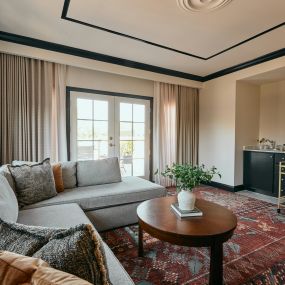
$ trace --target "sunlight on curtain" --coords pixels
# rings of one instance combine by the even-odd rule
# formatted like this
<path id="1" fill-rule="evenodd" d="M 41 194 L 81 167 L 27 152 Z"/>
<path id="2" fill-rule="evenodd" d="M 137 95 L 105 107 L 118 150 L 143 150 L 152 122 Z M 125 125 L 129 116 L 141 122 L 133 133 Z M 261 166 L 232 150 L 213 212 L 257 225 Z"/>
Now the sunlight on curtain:
<path id="1" fill-rule="evenodd" d="M 153 166 L 154 171 L 158 170 L 159 173 L 164 169 L 166 165 L 170 165 L 176 161 L 176 111 L 178 90 L 178 86 L 168 84 L 164 83 L 155 83 L 154 110 L 154 153 L 153 157 L 154 167 Z M 166 186 L 172 186 L 172 181 L 159 175 L 155 175 L 155 181 L 160 184 Z"/>
<path id="2" fill-rule="evenodd" d="M 198 120 L 199 116 L 198 112 L 199 108 L 199 103 L 198 90 L 193 88 L 185 87 L 171 84 L 155 82 L 154 99 L 154 122 L 153 153 L 153 167 L 154 171 L 158 170 L 158 173 L 165 169 L 166 165 L 171 165 L 174 163 L 189 163 L 194 165 L 198 163 L 198 128 L 199 124 Z M 155 175 L 155 181 L 164 186 L 170 186 L 174 185 L 172 181 L 159 175 Z"/>

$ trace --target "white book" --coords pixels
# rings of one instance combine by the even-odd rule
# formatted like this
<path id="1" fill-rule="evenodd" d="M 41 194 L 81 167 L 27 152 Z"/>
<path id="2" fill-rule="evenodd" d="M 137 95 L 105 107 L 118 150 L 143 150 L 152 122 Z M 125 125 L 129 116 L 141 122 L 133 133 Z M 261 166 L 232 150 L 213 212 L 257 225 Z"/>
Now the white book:
<path id="1" fill-rule="evenodd" d="M 181 210 L 178 205 L 178 203 L 173 203 L 172 205 L 171 203 L 171 208 L 177 216 L 181 218 L 190 217 L 198 217 L 203 216 L 203 212 L 195 206 L 194 210 Z"/>

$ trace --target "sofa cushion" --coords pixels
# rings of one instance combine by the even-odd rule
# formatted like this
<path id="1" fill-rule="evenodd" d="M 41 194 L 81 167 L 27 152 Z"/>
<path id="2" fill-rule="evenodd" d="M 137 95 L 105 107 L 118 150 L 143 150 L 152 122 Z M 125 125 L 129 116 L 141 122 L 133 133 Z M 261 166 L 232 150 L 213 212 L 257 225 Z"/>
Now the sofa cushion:
<path id="1" fill-rule="evenodd" d="M 0 174 L 0 218 L 5 221 L 10 222 L 16 222 L 18 217 L 18 204 L 17 199 L 14 192 L 10 186 L 7 180 L 4 176 Z"/>
<path id="2" fill-rule="evenodd" d="M 68 161 L 64 162 L 61 162 L 62 172 L 62 176 L 63 180 L 64 188 L 67 189 L 75 188 L 77 184 L 76 171 L 76 162 Z"/>
<path id="3" fill-rule="evenodd" d="M 118 160 L 117 156 L 112 158 L 109 158 L 100 160 L 96 160 L 78 161 L 77 164 L 77 172 L 78 186 L 80 187 L 84 186 L 97 185 L 111 183 L 121 182 L 121 174 Z"/>
<path id="4" fill-rule="evenodd" d="M 63 228 L 63 227 L 67 228 L 83 223 L 87 224 L 91 224 L 90 220 L 86 216 L 81 208 L 76 204 L 65 204 L 49 206 L 45 207 L 41 207 L 30 209 L 20 210 L 19 213 L 18 222 L 29 225 L 40 226 Z M 109 274 L 110 281 L 114 284 L 127 285 L 132 285 L 134 284 L 127 273 L 107 245 L 103 242 Z"/>
<path id="5" fill-rule="evenodd" d="M 14 180 L 11 174 L 11 173 L 8 168 L 8 165 L 2 165 L 0 168 L 0 174 L 4 176 L 7 180 L 10 186 L 13 190 L 14 191 L 15 191 L 15 187 Z"/>
<path id="6" fill-rule="evenodd" d="M 106 258 L 107 262 L 107 266 L 109 269 L 109 278 L 113 285 L 133 285 L 135 284 L 130 277 L 123 267 L 122 265 L 113 253 L 106 243 L 103 243 Z M 147 285 L 147 284 L 148 283 L 144 284 Z"/>
<path id="7" fill-rule="evenodd" d="M 65 191 L 50 199 L 27 206 L 25 209 L 40 207 L 50 205 L 54 205 L 66 203 L 77 203 L 85 211 L 97 209 L 111 206 L 132 203 L 146 200 L 158 197 L 165 196 L 166 192 L 165 188 L 146 180 L 136 177 L 124 177 L 121 182 L 109 184 L 81 187 L 65 190 Z"/>
<path id="8" fill-rule="evenodd" d="M 47 263 L 40 259 L 21 255 L 6 251 L 0 251 L 0 284 L 11 285 L 19 284 L 32 285 L 75 285 L 79 284 L 84 285 L 90 285 L 92 284 L 73 275 L 51 268 Z"/>
<path id="9" fill-rule="evenodd" d="M 7 165 L 14 179 L 16 188 L 16 192 L 18 201 L 20 207 L 38 202 L 52 197 L 57 194 L 55 187 L 54 179 L 49 159 L 45 159 L 42 163 L 30 165 L 13 166 Z"/>
<path id="10" fill-rule="evenodd" d="M 48 242 L 33 255 L 33 257 L 40 258 L 47 262 L 52 267 L 75 275 L 94 284 L 101 285 L 107 285 L 111 284 L 109 281 L 105 257 L 101 240 L 94 231 L 92 226 L 82 224 L 75 227 L 56 233 L 51 236 Z"/>
<path id="11" fill-rule="evenodd" d="M 19 210 L 18 223 L 27 225 L 48 227 L 67 228 L 78 225 L 83 223 L 86 224 L 91 224 L 90 220 L 87 217 L 79 206 L 80 205 L 73 203 L 68 204 L 56 205 L 29 209 Z"/>

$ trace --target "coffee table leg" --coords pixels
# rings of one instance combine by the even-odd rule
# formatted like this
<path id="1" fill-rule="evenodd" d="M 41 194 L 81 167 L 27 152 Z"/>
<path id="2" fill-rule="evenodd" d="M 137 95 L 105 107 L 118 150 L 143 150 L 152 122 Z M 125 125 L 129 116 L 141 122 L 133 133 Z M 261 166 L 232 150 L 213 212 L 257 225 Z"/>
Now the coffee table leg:
<path id="1" fill-rule="evenodd" d="M 211 247 L 210 266 L 210 277 L 209 284 L 212 285 L 222 285 L 223 283 L 223 244 L 219 242 L 215 242 Z"/>
<path id="2" fill-rule="evenodd" d="M 143 257 L 144 254 L 143 249 L 143 231 L 140 225 L 139 224 L 139 229 L 138 244 L 138 255 L 139 257 Z"/>

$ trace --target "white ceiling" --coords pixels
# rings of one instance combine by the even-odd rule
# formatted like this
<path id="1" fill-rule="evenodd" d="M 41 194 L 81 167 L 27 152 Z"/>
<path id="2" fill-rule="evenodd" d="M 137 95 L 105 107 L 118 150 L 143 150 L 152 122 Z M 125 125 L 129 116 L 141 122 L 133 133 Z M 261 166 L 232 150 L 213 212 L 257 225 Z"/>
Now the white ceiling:
<path id="1" fill-rule="evenodd" d="M 246 78 L 240 81 L 245 81 L 254 84 L 259 85 L 276 82 L 283 81 L 285 80 L 285 67 L 283 68 L 281 68 L 270 71 Z"/>
<path id="2" fill-rule="evenodd" d="M 227 5 L 219 9 L 204 13 L 186 11 L 178 7 L 177 0 L 142 0 L 138 1 L 130 0 L 70 0 L 67 17 L 93 25 L 99 26 L 110 30 L 201 57 L 207 58 L 247 39 L 285 22 L 285 0 L 233 0 Z M 134 61 L 201 76 L 205 76 L 218 71 L 259 57 L 285 47 L 285 29 L 284 25 L 210 59 L 206 60 L 183 54 L 127 37 L 66 20 L 60 18 L 65 0 L 51 0 L 47 1 L 29 0 L 0 0 L 0 30 L 7 32 L 61 44 Z"/>

